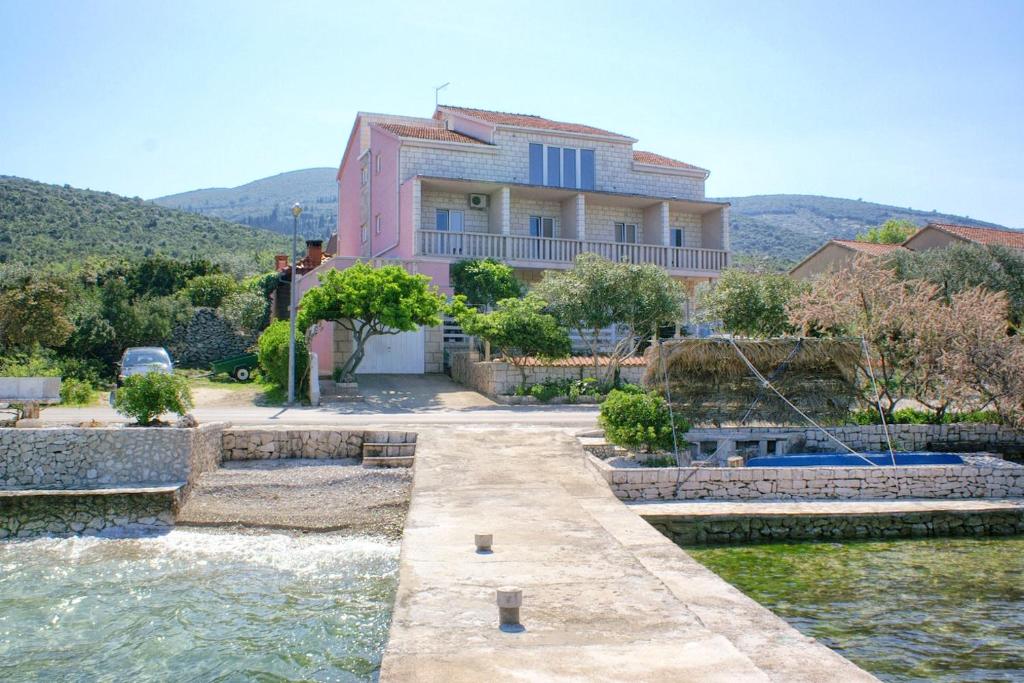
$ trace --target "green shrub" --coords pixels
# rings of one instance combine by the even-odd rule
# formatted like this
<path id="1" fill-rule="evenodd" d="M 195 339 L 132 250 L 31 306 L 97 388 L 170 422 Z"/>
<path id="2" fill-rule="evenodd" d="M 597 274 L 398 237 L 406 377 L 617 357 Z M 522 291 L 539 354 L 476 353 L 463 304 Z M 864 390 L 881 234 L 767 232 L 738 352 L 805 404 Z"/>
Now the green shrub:
<path id="1" fill-rule="evenodd" d="M 1002 419 L 996 411 L 990 410 L 968 411 L 960 412 L 950 411 L 943 414 L 941 421 L 933 411 L 908 408 L 895 410 L 889 424 L 948 424 L 963 423 L 1002 424 Z M 856 425 L 881 425 L 881 419 L 877 409 L 865 409 L 852 412 L 849 420 Z"/>
<path id="2" fill-rule="evenodd" d="M 284 320 L 273 322 L 263 333 L 258 340 L 258 356 L 260 366 L 266 379 L 281 388 L 287 389 L 288 376 L 289 322 Z M 308 388 L 309 353 L 304 336 L 297 332 L 295 352 L 296 376 L 296 396 L 305 396 Z"/>
<path id="3" fill-rule="evenodd" d="M 544 380 L 543 382 L 530 386 L 530 395 L 536 398 L 542 403 L 546 403 L 556 397 L 567 395 L 568 389 L 568 384 L 558 380 Z"/>
<path id="4" fill-rule="evenodd" d="M 668 407 L 663 398 L 656 394 L 636 393 L 612 390 L 600 407 L 599 424 L 604 428 L 606 438 L 612 443 L 627 448 L 640 449 L 644 451 L 667 450 L 673 448 L 673 438 L 671 421 Z M 680 433 L 688 431 L 689 425 L 683 421 L 678 421 L 675 426 Z"/>
<path id="5" fill-rule="evenodd" d="M 216 308 L 220 306 L 223 301 L 237 289 L 236 281 L 229 275 L 221 274 L 210 274 L 193 278 L 186 283 L 184 290 L 193 306 Z"/>
<path id="6" fill-rule="evenodd" d="M 183 415 L 192 407 L 191 391 L 184 377 L 156 372 L 150 372 L 126 377 L 123 386 L 115 392 L 114 408 L 120 413 L 133 418 L 141 425 L 149 425 L 156 421 L 161 415 L 168 412 Z"/>
<path id="7" fill-rule="evenodd" d="M 258 332 L 266 326 L 269 317 L 270 309 L 269 302 L 261 293 L 247 289 L 241 289 L 227 296 L 220 305 L 220 312 L 223 318 L 233 325 L 236 329 L 248 332 Z"/>
<path id="8" fill-rule="evenodd" d="M 72 377 L 62 378 L 60 393 L 61 403 L 68 405 L 87 405 L 92 402 L 93 394 L 93 388 L 89 383 Z"/>

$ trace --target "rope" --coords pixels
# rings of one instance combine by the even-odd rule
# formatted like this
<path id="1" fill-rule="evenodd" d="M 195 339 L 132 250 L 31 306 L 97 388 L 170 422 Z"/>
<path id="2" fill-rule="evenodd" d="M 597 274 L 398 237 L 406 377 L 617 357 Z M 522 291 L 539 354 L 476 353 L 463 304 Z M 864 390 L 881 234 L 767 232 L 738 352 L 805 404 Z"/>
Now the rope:
<path id="1" fill-rule="evenodd" d="M 763 387 L 770 389 L 773 392 L 784 402 L 808 422 L 828 437 L 850 453 L 862 459 L 868 464 L 872 466 L 878 466 L 862 454 L 851 448 L 846 444 L 834 436 L 791 402 L 780 392 L 773 386 L 769 380 L 765 378 L 743 353 L 732 337 L 727 337 L 730 343 L 748 368 L 761 383 Z"/>
<path id="2" fill-rule="evenodd" d="M 802 339 L 798 339 L 792 350 L 788 355 L 772 373 L 768 377 L 769 380 L 774 380 L 778 378 L 802 346 Z M 763 396 L 764 386 L 762 385 L 759 389 L 758 393 L 753 400 L 744 416 L 740 419 L 739 424 L 742 425 L 748 420 L 754 409 Z"/>
<path id="3" fill-rule="evenodd" d="M 868 345 L 864 337 L 861 337 L 863 355 L 866 357 L 868 372 L 872 385 L 876 400 L 876 406 L 879 412 L 890 456 L 893 469 L 893 475 L 896 483 L 897 495 L 901 494 L 901 482 L 896 469 L 895 455 L 889 428 L 881 404 L 880 394 L 873 370 L 873 364 Z"/>

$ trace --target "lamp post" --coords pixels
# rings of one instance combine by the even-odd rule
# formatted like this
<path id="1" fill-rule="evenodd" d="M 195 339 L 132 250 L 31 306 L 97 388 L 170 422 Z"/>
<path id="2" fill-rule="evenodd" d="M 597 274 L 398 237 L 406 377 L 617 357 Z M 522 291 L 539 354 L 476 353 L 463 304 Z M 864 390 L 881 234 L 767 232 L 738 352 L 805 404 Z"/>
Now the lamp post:
<path id="1" fill-rule="evenodd" d="M 288 406 L 295 405 L 295 371 L 296 365 L 295 361 L 297 296 L 297 272 L 296 268 L 297 250 L 297 222 L 303 209 L 297 201 L 291 209 L 293 217 L 293 225 L 290 290 L 290 305 L 289 309 L 290 323 L 288 369 Z"/>

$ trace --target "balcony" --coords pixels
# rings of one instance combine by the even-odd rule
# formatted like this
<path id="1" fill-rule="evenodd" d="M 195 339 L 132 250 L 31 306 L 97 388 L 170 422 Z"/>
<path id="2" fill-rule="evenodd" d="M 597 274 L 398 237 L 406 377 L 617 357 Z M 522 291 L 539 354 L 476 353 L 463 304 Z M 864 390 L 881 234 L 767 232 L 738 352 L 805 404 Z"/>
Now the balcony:
<path id="1" fill-rule="evenodd" d="M 613 261 L 658 265 L 675 275 L 714 276 L 729 265 L 729 252 L 724 250 L 610 242 L 466 232 L 451 232 L 431 230 L 417 230 L 417 255 L 447 258 L 453 260 L 485 258 L 494 258 L 514 267 L 550 269 L 570 267 L 578 254 L 594 253 Z"/>

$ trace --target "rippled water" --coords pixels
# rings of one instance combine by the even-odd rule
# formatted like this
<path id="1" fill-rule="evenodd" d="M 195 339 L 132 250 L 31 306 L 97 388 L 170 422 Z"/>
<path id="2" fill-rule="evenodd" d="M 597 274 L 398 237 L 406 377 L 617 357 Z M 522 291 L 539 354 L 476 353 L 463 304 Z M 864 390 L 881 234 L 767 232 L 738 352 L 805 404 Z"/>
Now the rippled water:
<path id="1" fill-rule="evenodd" d="M 885 681 L 1024 681 L 1024 537 L 1004 538 L 903 540 L 890 542 L 798 543 L 687 548 L 691 555 L 805 633 L 815 637 Z"/>
<path id="2" fill-rule="evenodd" d="M 44 539 L 0 544 L 0 680 L 195 680 L 199 681 L 284 680 L 362 681 L 374 679 L 385 643 L 396 583 L 398 543 L 376 539 L 326 536 L 253 535 L 177 530 L 164 536 L 141 539 Z"/>

